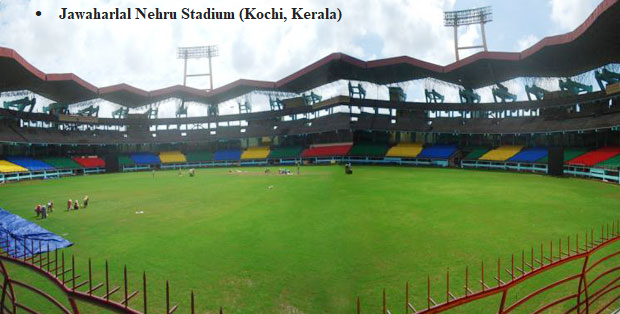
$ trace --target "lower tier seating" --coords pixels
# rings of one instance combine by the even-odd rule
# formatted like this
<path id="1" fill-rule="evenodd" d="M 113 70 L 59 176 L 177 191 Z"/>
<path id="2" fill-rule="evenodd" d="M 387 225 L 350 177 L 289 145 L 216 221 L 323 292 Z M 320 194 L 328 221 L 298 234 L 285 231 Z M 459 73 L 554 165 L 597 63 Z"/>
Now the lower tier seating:
<path id="1" fill-rule="evenodd" d="M 130 155 L 131 158 L 136 164 L 140 165 L 144 165 L 148 164 L 151 165 L 155 164 L 159 164 L 161 163 L 159 157 L 151 153 L 135 153 Z"/>
<path id="2" fill-rule="evenodd" d="M 265 159 L 269 156 L 270 152 L 270 148 L 267 146 L 260 146 L 256 147 L 251 147 L 242 152 L 241 159 L 244 160 L 261 159 Z"/>
<path id="3" fill-rule="evenodd" d="M 219 161 L 227 161 L 240 160 L 242 154 L 241 150 L 219 150 L 215 152 L 214 156 L 214 160 Z"/>
<path id="4" fill-rule="evenodd" d="M 412 158 L 418 156 L 422 150 L 422 144 L 416 143 L 398 143 L 398 144 L 390 148 L 386 154 L 386 157 L 408 157 Z"/>
<path id="5" fill-rule="evenodd" d="M 570 165 L 574 165 L 593 166 L 599 163 L 603 162 L 616 156 L 620 154 L 620 147 L 605 147 L 589 152 L 571 160 L 567 163 Z"/>
<path id="6" fill-rule="evenodd" d="M 274 159 L 281 159 L 298 158 L 301 154 L 303 150 L 303 147 L 299 146 L 290 146 L 286 147 L 278 147 L 273 149 L 270 153 L 269 158 Z"/>
<path id="7" fill-rule="evenodd" d="M 522 150 L 523 146 L 518 146 L 504 145 L 489 151 L 479 158 L 480 160 L 499 161 L 505 161 L 512 157 L 518 153 Z"/>
<path id="8" fill-rule="evenodd" d="M 0 173 L 7 173 L 22 172 L 26 172 L 29 170 L 25 168 L 5 160 L 0 160 Z"/>
<path id="9" fill-rule="evenodd" d="M 51 170 L 55 169 L 51 166 L 42 161 L 28 157 L 8 157 L 7 160 L 22 167 L 26 168 L 31 171 L 41 171 Z"/>
<path id="10" fill-rule="evenodd" d="M 200 162 L 213 161 L 214 157 L 212 152 L 207 151 L 203 151 L 201 152 L 192 152 L 186 153 L 186 158 L 187 162 L 194 163 Z"/>
<path id="11" fill-rule="evenodd" d="M 588 152 L 590 150 L 583 148 L 567 148 L 565 149 L 564 150 L 564 155 L 563 159 L 565 163 L 584 154 Z M 546 156 L 537 161 L 537 162 L 542 163 L 547 163 L 548 161 L 548 156 Z"/>
<path id="12" fill-rule="evenodd" d="M 417 158 L 427 158 L 446 159 L 450 158 L 456 151 L 457 147 L 453 145 L 435 145 L 426 147 L 418 154 Z"/>
<path id="13" fill-rule="evenodd" d="M 489 151 L 489 149 L 485 147 L 472 147 L 462 150 L 469 153 L 462 159 L 467 160 L 477 160 Z"/>
<path id="14" fill-rule="evenodd" d="M 528 148 L 521 151 L 509 159 L 508 161 L 519 162 L 525 162 L 532 163 L 536 162 L 544 157 L 548 156 L 548 148 L 542 147 L 535 147 L 533 148 Z"/>
<path id="15" fill-rule="evenodd" d="M 159 157 L 160 161 L 165 164 L 168 163 L 186 163 L 187 161 L 186 156 L 182 153 L 179 151 L 166 151 L 164 152 L 160 152 Z"/>
<path id="16" fill-rule="evenodd" d="M 356 143 L 351 149 L 349 153 L 350 156 L 371 157 L 384 157 L 388 149 L 388 145 L 380 143 Z"/>
<path id="17" fill-rule="evenodd" d="M 105 166 L 105 161 L 100 158 L 96 156 L 88 156 L 86 157 L 74 157 L 73 160 L 85 168 L 104 168 Z"/>
<path id="18" fill-rule="evenodd" d="M 616 156 L 596 164 L 597 167 L 607 168 L 616 169 L 620 168 L 620 155 L 616 155 Z"/>
<path id="19" fill-rule="evenodd" d="M 135 164 L 135 163 L 129 156 L 125 155 L 120 155 L 119 158 L 119 166 L 134 166 Z"/>
<path id="20" fill-rule="evenodd" d="M 318 157 L 341 156 L 346 156 L 352 147 L 352 143 L 341 143 L 337 144 L 325 144 L 313 145 L 302 153 L 302 157 Z"/>
<path id="21" fill-rule="evenodd" d="M 82 167 L 81 165 L 77 163 L 73 160 L 69 158 L 63 157 L 51 157 L 49 158 L 43 158 L 42 161 L 56 169 L 81 169 Z"/>

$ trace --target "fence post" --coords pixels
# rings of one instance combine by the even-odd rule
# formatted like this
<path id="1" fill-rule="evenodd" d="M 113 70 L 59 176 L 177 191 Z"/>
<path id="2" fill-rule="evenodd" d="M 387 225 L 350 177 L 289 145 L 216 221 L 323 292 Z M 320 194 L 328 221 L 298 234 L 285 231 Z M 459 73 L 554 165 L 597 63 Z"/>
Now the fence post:
<path id="1" fill-rule="evenodd" d="M 588 262 L 590 255 L 588 254 L 585 258 L 581 273 L 580 280 L 578 287 L 577 296 L 577 313 L 581 313 L 580 307 L 581 305 L 581 300 L 580 302 L 581 295 L 582 289 L 581 291 L 582 283 L 584 287 L 583 291 L 585 294 L 585 313 L 588 314 L 589 312 L 589 305 L 588 288 L 586 278 L 586 271 Z"/>

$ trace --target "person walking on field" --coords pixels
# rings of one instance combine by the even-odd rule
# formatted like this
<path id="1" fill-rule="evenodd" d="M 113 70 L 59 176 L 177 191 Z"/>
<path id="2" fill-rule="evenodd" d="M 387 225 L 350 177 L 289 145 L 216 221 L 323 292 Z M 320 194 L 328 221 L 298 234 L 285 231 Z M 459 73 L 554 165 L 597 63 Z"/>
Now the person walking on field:
<path id="1" fill-rule="evenodd" d="M 74 201 L 74 205 L 73 209 L 75 210 L 79 210 L 79 203 L 77 199 Z"/>
<path id="2" fill-rule="evenodd" d="M 83 208 L 87 208 L 89 202 L 89 198 L 87 194 L 84 198 L 83 203 Z"/>
<path id="3" fill-rule="evenodd" d="M 41 204 L 38 204 L 35 208 L 35 212 L 37 217 L 39 217 L 41 213 Z"/>
<path id="4" fill-rule="evenodd" d="M 48 209 L 48 213 L 52 213 L 53 211 L 53 203 L 50 199 L 47 204 L 48 204 L 47 209 Z"/>
<path id="5" fill-rule="evenodd" d="M 73 200 L 69 199 L 67 205 L 68 203 L 67 207 L 67 211 L 73 210 L 72 209 L 72 201 Z"/>
<path id="6" fill-rule="evenodd" d="M 47 210 L 45 205 L 44 205 L 41 207 L 42 219 L 47 219 Z"/>

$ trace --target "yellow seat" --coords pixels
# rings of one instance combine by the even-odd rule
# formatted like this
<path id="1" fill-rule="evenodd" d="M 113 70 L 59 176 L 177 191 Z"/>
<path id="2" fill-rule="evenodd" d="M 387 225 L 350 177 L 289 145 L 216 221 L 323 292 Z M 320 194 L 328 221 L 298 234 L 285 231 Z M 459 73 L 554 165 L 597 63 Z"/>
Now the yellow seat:
<path id="1" fill-rule="evenodd" d="M 242 160 L 261 159 L 265 159 L 269 156 L 270 152 L 270 148 L 267 146 L 259 146 L 255 147 L 251 147 L 247 149 L 242 153 L 241 158 Z"/>
<path id="2" fill-rule="evenodd" d="M 507 160 L 512 157 L 518 153 L 522 150 L 523 146 L 504 145 L 489 151 L 479 158 L 479 160 L 502 161 Z"/>
<path id="3" fill-rule="evenodd" d="M 160 161 L 163 163 L 185 163 L 187 162 L 186 157 L 184 154 L 179 151 L 168 151 L 164 152 L 161 152 L 159 155 Z"/>
<path id="4" fill-rule="evenodd" d="M 390 148 L 387 153 L 385 157 L 415 157 L 421 152 L 423 148 L 422 144 L 416 143 L 400 143 Z"/>
<path id="5" fill-rule="evenodd" d="M 29 170 L 28 169 L 4 160 L 0 160 L 0 173 L 4 173 L 21 172 L 26 172 Z"/>

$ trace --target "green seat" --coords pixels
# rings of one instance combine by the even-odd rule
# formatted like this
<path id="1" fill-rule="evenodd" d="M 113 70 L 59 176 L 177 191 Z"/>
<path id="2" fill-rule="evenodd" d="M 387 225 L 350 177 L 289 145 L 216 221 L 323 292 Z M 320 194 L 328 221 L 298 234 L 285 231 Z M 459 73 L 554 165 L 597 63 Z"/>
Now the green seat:
<path id="1" fill-rule="evenodd" d="M 387 144 L 373 143 L 358 143 L 354 145 L 349 153 L 349 156 L 358 156 L 383 157 L 386 153 L 389 148 Z"/>
<path id="2" fill-rule="evenodd" d="M 278 159 L 297 158 L 300 156 L 303 149 L 303 147 L 299 146 L 294 146 L 292 147 L 279 147 L 272 150 L 271 150 L 270 154 L 268 158 L 273 159 Z"/>
<path id="3" fill-rule="evenodd" d="M 208 151 L 203 151 L 201 152 L 191 152 L 184 154 L 186 155 L 186 159 L 188 163 L 192 163 L 208 161 L 213 161 L 213 153 Z"/>
<path id="4" fill-rule="evenodd" d="M 119 158 L 119 165 L 122 166 L 131 166 L 135 165 L 135 163 L 129 156 L 125 155 L 120 155 Z"/>
<path id="5" fill-rule="evenodd" d="M 490 148 L 482 147 L 476 147 L 472 148 L 465 149 L 462 151 L 469 151 L 469 153 L 462 159 L 467 160 L 477 160 L 490 150 L 488 149 Z"/>
<path id="6" fill-rule="evenodd" d="M 588 149 L 582 148 L 566 148 L 564 151 L 564 161 L 565 163 L 588 152 Z M 537 161 L 537 162 L 542 163 L 547 163 L 548 161 L 548 156 L 546 156 L 538 160 Z"/>
<path id="7" fill-rule="evenodd" d="M 50 157 L 48 158 L 41 159 L 41 160 L 51 166 L 57 169 L 79 169 L 84 168 L 81 166 L 73 160 L 69 158 L 61 157 Z"/>
<path id="8" fill-rule="evenodd" d="M 610 168 L 615 169 L 620 168 L 620 155 L 618 155 L 616 156 L 611 158 L 597 164 L 595 165 L 598 167 Z"/>

